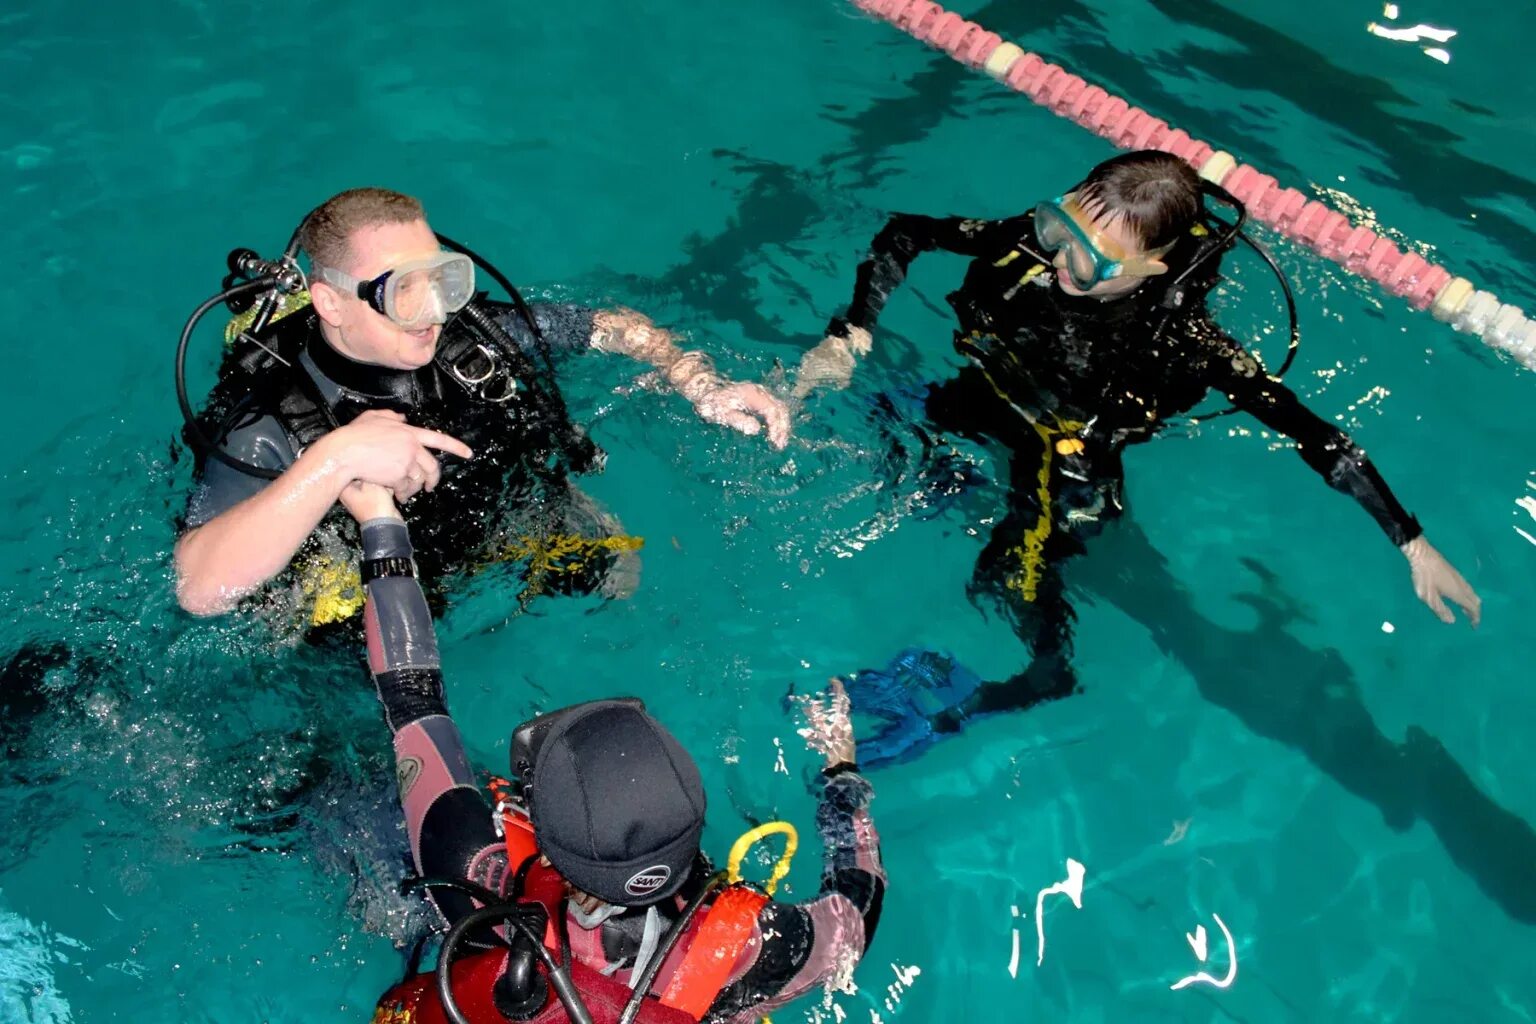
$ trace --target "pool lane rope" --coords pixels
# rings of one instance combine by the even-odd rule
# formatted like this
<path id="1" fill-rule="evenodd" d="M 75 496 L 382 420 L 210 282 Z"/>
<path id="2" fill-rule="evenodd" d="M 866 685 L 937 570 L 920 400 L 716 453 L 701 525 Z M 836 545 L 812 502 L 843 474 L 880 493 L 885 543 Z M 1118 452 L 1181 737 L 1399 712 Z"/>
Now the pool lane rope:
<path id="1" fill-rule="evenodd" d="M 1536 369 L 1536 324 L 1519 308 L 1411 252 L 1406 253 L 1368 227 L 1352 225 L 1348 216 L 1293 188 L 1282 188 L 1275 179 L 1104 90 L 929 0 L 852 0 L 856 6 L 1025 95 L 1039 105 L 1086 128 L 1124 149 L 1157 149 L 1185 159 L 1204 178 L 1218 184 L 1245 203 L 1252 216 L 1283 235 L 1310 248 L 1353 273 L 1371 279 L 1412 305 L 1508 354 L 1528 368 Z"/>

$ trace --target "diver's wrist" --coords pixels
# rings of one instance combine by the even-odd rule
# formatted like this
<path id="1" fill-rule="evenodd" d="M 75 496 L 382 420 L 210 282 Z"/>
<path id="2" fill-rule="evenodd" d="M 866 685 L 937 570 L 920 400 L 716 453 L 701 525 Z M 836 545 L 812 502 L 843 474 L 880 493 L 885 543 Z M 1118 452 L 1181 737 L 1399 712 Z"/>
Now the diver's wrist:
<path id="1" fill-rule="evenodd" d="M 720 380 L 709 357 L 701 351 L 683 351 L 664 371 L 664 375 L 669 384 L 691 403 L 695 404 L 720 386 Z"/>
<path id="2" fill-rule="evenodd" d="M 303 468 L 303 476 L 314 484 L 322 485 L 332 492 L 332 501 L 339 500 L 342 491 L 357 478 L 356 471 L 348 458 L 348 445 L 336 443 L 334 434 L 328 433 L 303 450 L 295 461 L 294 468 Z"/>
<path id="3" fill-rule="evenodd" d="M 364 521 L 359 526 L 363 559 L 370 562 L 395 561 L 410 562 L 414 553 L 405 523 L 399 517 L 381 516 Z M 393 573 L 400 576 L 405 573 Z"/>
<path id="4" fill-rule="evenodd" d="M 843 317 L 835 317 L 829 322 L 824 334 L 823 342 L 839 341 L 843 343 L 840 347 L 846 350 L 852 357 L 867 354 L 872 346 L 872 335 L 867 328 L 855 325 Z"/>
<path id="5" fill-rule="evenodd" d="M 867 355 L 872 349 L 872 336 L 869 330 L 863 327 L 855 326 L 850 326 L 847 333 L 843 339 L 848 350 L 855 356 Z"/>
<path id="6" fill-rule="evenodd" d="M 855 362 L 855 354 L 848 338 L 843 335 L 828 334 L 818 346 L 824 353 L 837 353 L 850 364 Z"/>

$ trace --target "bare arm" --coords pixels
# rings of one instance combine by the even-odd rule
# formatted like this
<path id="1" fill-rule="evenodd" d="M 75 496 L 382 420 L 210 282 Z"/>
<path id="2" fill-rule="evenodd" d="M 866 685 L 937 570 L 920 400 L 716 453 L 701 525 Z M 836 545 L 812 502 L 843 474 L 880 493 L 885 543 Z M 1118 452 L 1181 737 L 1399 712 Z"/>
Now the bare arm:
<path id="1" fill-rule="evenodd" d="M 468 459 L 471 449 L 448 435 L 407 424 L 398 413 L 374 409 L 316 442 L 270 485 L 181 537 L 175 548 L 178 602 L 187 612 L 202 616 L 224 613 L 282 570 L 352 481 L 361 480 L 387 487 L 401 502 L 422 489 L 432 489 L 440 478 L 440 465 L 428 449 L 447 451 Z"/>
<path id="2" fill-rule="evenodd" d="M 634 310 L 621 308 L 595 312 L 593 320 L 592 348 L 605 352 L 625 355 L 657 368 L 665 380 L 696 408 L 701 418 L 756 436 L 766 425 L 769 442 L 778 449 L 786 445 L 790 428 L 788 413 L 783 402 L 755 383 L 727 381 L 717 374 L 709 357 L 700 351 L 685 351 L 676 344 L 676 335 Z"/>
<path id="3" fill-rule="evenodd" d="M 685 353 L 676 343 L 676 337 L 671 331 L 657 325 L 648 316 L 633 310 L 621 307 L 616 309 L 596 311 L 593 315 L 592 347 L 600 351 L 628 356 L 667 372 Z"/>
<path id="4" fill-rule="evenodd" d="M 352 481 L 323 439 L 315 444 L 273 483 L 210 521 L 185 533 L 176 543 L 177 600 L 183 609 L 196 616 L 220 615 L 282 570 L 336 501 L 343 487 Z"/>

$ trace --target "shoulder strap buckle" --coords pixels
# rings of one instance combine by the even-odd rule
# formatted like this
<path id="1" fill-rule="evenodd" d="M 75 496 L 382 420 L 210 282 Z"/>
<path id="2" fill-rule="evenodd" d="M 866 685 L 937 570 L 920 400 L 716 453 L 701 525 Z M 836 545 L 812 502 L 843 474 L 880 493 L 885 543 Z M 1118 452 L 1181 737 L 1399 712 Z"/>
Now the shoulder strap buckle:
<path id="1" fill-rule="evenodd" d="M 450 375 L 470 392 L 485 401 L 495 404 L 505 403 L 515 396 L 518 390 L 517 379 L 505 366 L 502 358 L 496 350 L 482 342 L 475 342 L 467 350 L 455 354 L 445 361 Z"/>
<path id="2" fill-rule="evenodd" d="M 474 386 L 482 384 L 494 375 L 500 364 L 500 359 L 496 352 L 482 343 L 477 342 L 467 351 L 453 358 L 448 365 L 449 372 L 463 385 Z M 483 361 L 484 368 L 481 372 L 476 365 L 477 361 Z"/>

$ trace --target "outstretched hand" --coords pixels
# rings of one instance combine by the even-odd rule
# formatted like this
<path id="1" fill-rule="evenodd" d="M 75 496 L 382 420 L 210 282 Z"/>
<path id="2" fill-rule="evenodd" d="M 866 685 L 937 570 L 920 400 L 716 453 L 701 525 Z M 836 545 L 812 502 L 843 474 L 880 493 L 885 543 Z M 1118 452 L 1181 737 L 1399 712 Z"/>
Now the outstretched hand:
<path id="1" fill-rule="evenodd" d="M 808 726 L 797 731 L 810 748 L 822 754 L 828 768 L 844 762 L 851 764 L 856 761 L 856 749 L 850 714 L 850 702 L 840 679 L 831 678 L 828 694 L 804 697 L 803 710 Z"/>
<path id="2" fill-rule="evenodd" d="M 786 446 L 791 429 L 788 408 L 782 400 L 760 385 L 750 382 L 722 383 L 705 391 L 693 402 L 700 417 L 707 421 L 725 426 L 750 436 L 756 436 L 766 427 L 768 441 L 775 449 L 782 449 Z"/>
<path id="3" fill-rule="evenodd" d="M 1455 621 L 1454 614 L 1445 602 L 1446 597 L 1460 606 L 1474 627 L 1480 623 L 1481 600 L 1461 575 L 1422 535 L 1400 548 L 1410 563 L 1413 585 L 1417 595 L 1441 621 L 1449 624 Z"/>
<path id="4" fill-rule="evenodd" d="M 797 370 L 793 396 L 802 399 L 818 388 L 839 390 L 848 386 L 857 363 L 857 357 L 868 354 L 872 346 L 871 334 L 864 328 L 849 326 L 847 336 L 829 335 L 803 355 Z"/>

